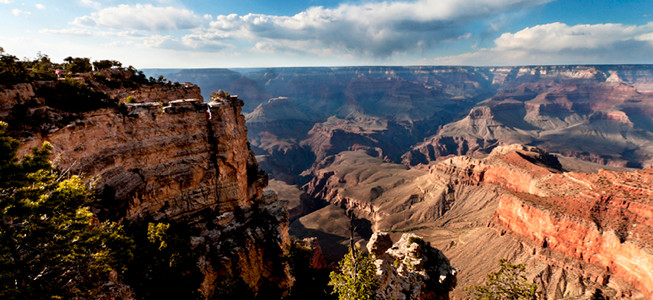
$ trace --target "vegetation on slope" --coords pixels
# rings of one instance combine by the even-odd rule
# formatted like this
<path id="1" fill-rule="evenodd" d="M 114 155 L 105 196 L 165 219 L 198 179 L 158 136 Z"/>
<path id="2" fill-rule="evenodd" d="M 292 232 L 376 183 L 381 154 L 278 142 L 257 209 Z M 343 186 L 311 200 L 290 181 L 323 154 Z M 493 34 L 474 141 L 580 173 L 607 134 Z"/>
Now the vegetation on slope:
<path id="1" fill-rule="evenodd" d="M 376 267 L 372 256 L 364 253 L 358 248 L 350 248 L 349 252 L 339 263 L 339 272 L 331 272 L 329 285 L 333 286 L 333 293 L 338 295 L 338 299 L 343 300 L 355 299 L 368 300 L 374 299 L 379 284 L 376 275 Z"/>
<path id="2" fill-rule="evenodd" d="M 123 227 L 114 222 L 98 220 L 89 207 L 95 197 L 79 177 L 63 174 L 53 169 L 48 159 L 53 148 L 46 142 L 41 148 L 34 148 L 31 155 L 26 155 L 19 161 L 15 156 L 20 143 L 6 134 L 7 124 L 0 121 L 0 254 L 0 298 L 40 298 L 47 294 L 55 298 L 92 297 L 99 293 L 105 293 L 107 286 L 103 284 L 111 281 L 126 270 L 126 264 L 133 255 L 133 242 L 124 232 Z"/>
<path id="3" fill-rule="evenodd" d="M 493 300 L 496 299 L 512 299 L 533 300 L 538 299 L 537 285 L 534 283 L 529 283 L 524 275 L 525 267 L 523 264 L 513 264 L 503 257 L 499 262 L 501 268 L 496 272 L 487 273 L 487 280 L 481 285 L 472 286 L 467 289 L 469 297 L 473 299 Z"/>

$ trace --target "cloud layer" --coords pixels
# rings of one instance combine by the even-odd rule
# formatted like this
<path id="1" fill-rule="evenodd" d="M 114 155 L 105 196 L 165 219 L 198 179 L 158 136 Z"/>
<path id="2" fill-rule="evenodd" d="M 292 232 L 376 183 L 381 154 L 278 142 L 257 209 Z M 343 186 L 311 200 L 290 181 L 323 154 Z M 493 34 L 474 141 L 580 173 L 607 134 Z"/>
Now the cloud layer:
<path id="1" fill-rule="evenodd" d="M 200 49 L 211 51 L 227 48 L 234 43 L 248 42 L 252 51 L 274 52 L 386 57 L 411 51 L 423 51 L 445 42 L 468 38 L 470 34 L 462 28 L 468 22 L 508 10 L 541 4 L 551 0 L 475 0 L 469 1 L 447 0 L 418 0 L 416 1 L 376 2 L 359 5 L 341 5 L 335 8 L 312 7 L 292 16 L 284 16 L 257 14 L 237 15 L 200 16 L 190 10 L 171 7 L 160 7 L 149 4 L 121 5 L 101 9 L 89 15 L 76 18 L 72 23 L 80 27 L 102 30 L 140 30 L 158 34 L 165 31 L 191 31 L 175 37 L 177 45 L 191 49 Z"/>
<path id="2" fill-rule="evenodd" d="M 518 31 L 499 34 L 511 17 L 552 0 L 412 0 L 369 2 L 357 5 L 342 4 L 333 8 L 313 7 L 291 16 L 259 14 L 202 15 L 188 9 L 172 6 L 173 1 L 157 0 L 158 4 L 124 4 L 103 8 L 94 0 L 77 0 L 80 4 L 95 8 L 95 12 L 73 19 L 71 28 L 41 29 L 41 33 L 73 36 L 81 39 L 99 37 L 106 46 L 152 48 L 191 52 L 201 55 L 209 53 L 266 57 L 271 54 L 292 58 L 298 57 L 323 59 L 358 62 L 382 61 L 416 64 L 512 65 L 517 64 L 568 64 L 605 62 L 616 63 L 653 63 L 650 53 L 653 49 L 653 23 L 643 25 L 603 24 L 568 25 L 560 22 L 528 27 Z M 461 53 L 467 49 L 471 52 L 445 57 L 423 57 L 446 47 L 455 48 L 451 53 Z M 488 37 L 495 37 L 494 47 L 477 49 L 476 45 Z M 29 12 L 15 9 L 13 15 L 26 17 Z M 422 56 L 422 61 L 417 61 L 413 58 Z M 11 0 L 0 0 L 6 4 Z"/>
<path id="3" fill-rule="evenodd" d="M 435 63 L 454 64 L 495 65 L 526 64 L 569 64 L 605 62 L 618 63 L 652 63 L 653 43 L 653 23 L 637 26 L 628 26 L 621 24 L 584 24 L 572 26 L 556 22 L 526 28 L 515 33 L 504 33 L 494 41 L 495 47 L 464 54 L 437 59 Z"/>
<path id="4" fill-rule="evenodd" d="M 259 48 L 265 48 L 271 50 L 289 50 L 313 52 L 321 51 L 350 54 L 361 56 L 387 57 L 396 53 L 425 50 L 435 45 L 452 40 L 468 37 L 462 26 L 468 22 L 500 12 L 520 7 L 538 5 L 549 0 L 478 0 L 468 1 L 446 0 L 419 0 L 412 2 L 391 2 L 369 3 L 361 5 L 341 5 L 333 9 L 313 7 L 293 16 L 277 16 L 257 14 L 237 15 L 219 15 L 203 32 L 217 36 L 255 41 Z"/>
<path id="5" fill-rule="evenodd" d="M 202 18 L 198 16 L 193 12 L 189 10 L 175 8 L 171 6 L 165 7 L 157 7 L 150 4 L 146 4 L 128 5 L 123 4 L 116 6 L 102 9 L 90 15 L 77 18 L 72 23 L 79 26 L 125 30 L 169 31 L 189 29 L 198 27 L 202 22 Z"/>

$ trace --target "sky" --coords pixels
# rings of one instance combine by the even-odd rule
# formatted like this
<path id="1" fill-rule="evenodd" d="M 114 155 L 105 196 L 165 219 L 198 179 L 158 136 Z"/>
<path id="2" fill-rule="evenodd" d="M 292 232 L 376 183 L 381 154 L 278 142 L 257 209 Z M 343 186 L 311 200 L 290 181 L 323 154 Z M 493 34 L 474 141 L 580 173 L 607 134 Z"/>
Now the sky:
<path id="1" fill-rule="evenodd" d="M 203 0 L 193 1 L 171 0 L 130 1 L 108 0 L 56 0 L 44 1 L 0 0 L 0 46 L 8 53 L 23 58 L 35 58 L 39 52 L 59 62 L 65 57 L 89 57 L 93 60 L 112 59 L 140 68 L 205 68 L 384 65 L 466 65 L 485 66 L 583 64 L 653 64 L 653 0 L 614 1 L 610 0 L 389 0 L 295 0 L 281 1 L 259 0 Z"/>

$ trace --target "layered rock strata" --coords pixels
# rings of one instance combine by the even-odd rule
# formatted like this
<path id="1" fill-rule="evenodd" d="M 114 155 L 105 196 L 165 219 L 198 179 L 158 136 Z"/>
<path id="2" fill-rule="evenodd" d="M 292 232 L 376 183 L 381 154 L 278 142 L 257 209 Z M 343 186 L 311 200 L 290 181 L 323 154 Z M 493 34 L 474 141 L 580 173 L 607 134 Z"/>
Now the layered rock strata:
<path id="1" fill-rule="evenodd" d="M 214 298 L 229 292 L 224 290 L 227 283 L 242 283 L 256 296 L 261 289 L 280 295 L 286 294 L 293 282 L 287 264 L 283 258 L 290 242 L 288 234 L 288 214 L 284 203 L 277 201 L 275 195 L 263 195 L 263 188 L 267 183 L 267 176 L 260 172 L 254 154 L 249 147 L 244 117 L 241 113 L 242 101 L 236 97 L 223 97 L 206 104 L 200 98 L 184 99 L 183 95 L 200 96 L 197 86 L 179 85 L 148 86 L 141 89 L 109 89 L 105 94 L 121 97 L 125 93 L 138 96 L 140 102 L 113 107 L 70 113 L 49 107 L 36 95 L 29 95 L 29 85 L 12 88 L 25 99 L 18 99 L 7 91 L 1 106 L 11 113 L 15 103 L 30 101 L 34 109 L 45 109 L 57 114 L 75 118 L 63 127 L 54 126 L 47 132 L 37 132 L 23 139 L 22 154 L 48 140 L 53 147 L 53 165 L 67 174 L 80 174 L 92 181 L 102 201 L 98 208 L 102 215 L 128 223 L 150 220 L 185 223 L 192 229 L 191 246 L 199 258 L 197 265 L 204 277 L 199 290 L 205 298 Z M 179 95 L 182 99 L 172 100 Z"/>
<path id="2" fill-rule="evenodd" d="M 243 117 L 238 110 L 243 103 L 235 97 L 205 104 L 199 99 L 175 100 L 164 106 L 157 102 L 127 104 L 128 110 L 125 114 L 116 113 L 111 109 L 93 111 L 69 125 L 49 135 L 34 139 L 24 145 L 24 150 L 48 140 L 54 147 L 54 166 L 74 174 L 83 174 L 87 176 L 99 176 L 98 188 L 105 198 L 116 199 L 110 206 L 122 209 L 120 214 L 130 220 L 145 216 L 173 219 L 208 208 L 223 212 L 231 211 L 240 206 L 249 206 L 253 200 L 261 196 L 266 178 L 259 176 L 258 167 L 252 153 L 247 146 L 247 133 Z"/>
<path id="3" fill-rule="evenodd" d="M 458 283 L 462 286 L 481 283 L 487 273 L 495 270 L 498 259 L 503 257 L 527 265 L 527 277 L 538 284 L 543 295 L 548 299 L 583 297 L 590 296 L 597 287 L 610 296 L 643 299 L 651 296 L 652 244 L 651 225 L 652 208 L 650 185 L 653 180 L 651 170 L 624 172 L 602 170 L 596 173 L 566 172 L 556 157 L 532 146 L 511 145 L 498 147 L 483 159 L 462 156 L 450 158 L 421 169 L 408 169 L 399 165 L 389 164 L 361 153 L 344 152 L 323 162 L 324 166 L 316 173 L 316 179 L 306 186 L 309 196 L 326 200 L 370 220 L 375 231 L 410 231 L 418 233 L 442 250 L 460 272 Z M 464 297 L 464 291 L 457 289 L 452 292 L 455 297 Z"/>
<path id="4" fill-rule="evenodd" d="M 436 177 L 445 174 L 446 179 L 467 185 L 491 184 L 501 188 L 498 198 L 498 205 L 494 213 L 493 223 L 506 228 L 516 234 L 527 238 L 543 249 L 549 249 L 602 268 L 604 272 L 591 272 L 579 270 L 583 276 L 591 281 L 614 288 L 619 296 L 630 297 L 640 295 L 637 290 L 647 297 L 652 297 L 653 271 L 653 236 L 651 232 L 653 209 L 650 199 L 652 191 L 648 188 L 653 178 L 651 170 L 620 172 L 602 170 L 594 174 L 561 172 L 555 160 L 535 147 L 514 146 L 497 148 L 489 157 L 481 161 L 462 157 L 452 158 L 434 166 L 431 171 Z M 628 284 L 624 285 L 609 280 L 609 276 L 616 276 Z"/>

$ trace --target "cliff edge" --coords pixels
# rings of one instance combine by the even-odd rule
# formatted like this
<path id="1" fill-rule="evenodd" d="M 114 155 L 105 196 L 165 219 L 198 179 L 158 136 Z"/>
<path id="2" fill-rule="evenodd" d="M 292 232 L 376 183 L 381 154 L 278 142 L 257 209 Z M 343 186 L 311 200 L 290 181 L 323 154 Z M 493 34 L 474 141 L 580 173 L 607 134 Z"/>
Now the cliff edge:
<path id="1" fill-rule="evenodd" d="M 15 125 L 13 131 L 23 142 L 21 153 L 48 140 L 53 147 L 53 165 L 67 174 L 81 174 L 93 184 L 101 200 L 97 208 L 99 214 L 127 225 L 147 221 L 184 224 L 188 229 L 190 248 L 197 260 L 189 269 L 198 268 L 202 278 L 197 283 L 198 290 L 204 298 L 218 298 L 229 294 L 225 286 L 244 286 L 256 296 L 262 289 L 280 295 L 286 294 L 293 282 L 287 265 L 282 259 L 290 242 L 288 234 L 288 215 L 284 204 L 272 194 L 263 195 L 263 189 L 267 184 L 267 176 L 261 172 L 248 142 L 244 116 L 240 113 L 244 102 L 234 96 L 222 95 L 205 104 L 196 85 L 189 84 L 107 85 L 97 80 L 97 75 L 82 74 L 78 78 L 43 82 L 21 83 L 4 88 L 0 97 L 0 116 Z M 86 91 L 97 100 L 93 107 L 84 107 L 75 102 L 64 105 L 52 96 L 70 87 Z M 112 71 L 120 77 L 126 82 L 124 71 Z"/>

